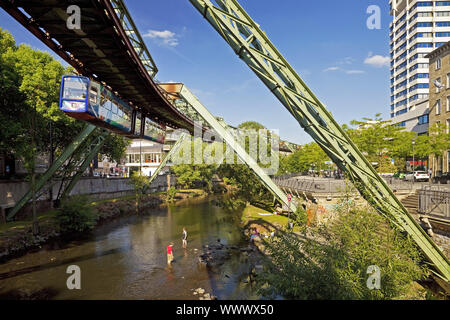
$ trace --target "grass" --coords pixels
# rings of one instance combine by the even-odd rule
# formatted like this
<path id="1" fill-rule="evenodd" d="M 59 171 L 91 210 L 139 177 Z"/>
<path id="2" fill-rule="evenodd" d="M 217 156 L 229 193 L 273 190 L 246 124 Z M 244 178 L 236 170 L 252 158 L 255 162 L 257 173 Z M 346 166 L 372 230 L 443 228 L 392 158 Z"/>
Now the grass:
<path id="1" fill-rule="evenodd" d="M 30 218 L 20 221 L 15 221 L 9 222 L 5 224 L 0 224 L 0 233 L 7 231 L 14 230 L 26 229 L 31 227 L 32 225 L 32 219 L 30 216 Z M 42 213 L 38 213 L 38 221 L 41 222 L 47 221 L 51 220 L 55 216 L 57 211 L 53 209 Z"/>
<path id="2" fill-rule="evenodd" d="M 288 223 L 288 217 L 280 215 L 274 215 L 273 213 L 263 209 L 256 207 L 252 205 L 248 205 L 244 210 L 242 217 L 242 221 L 244 225 L 251 221 L 258 221 L 258 220 L 267 222 L 274 225 L 276 224 L 281 226 L 286 227 Z M 262 216 L 257 213 L 272 214 L 269 216 Z M 294 232 L 300 231 L 296 225 L 294 228 Z"/>

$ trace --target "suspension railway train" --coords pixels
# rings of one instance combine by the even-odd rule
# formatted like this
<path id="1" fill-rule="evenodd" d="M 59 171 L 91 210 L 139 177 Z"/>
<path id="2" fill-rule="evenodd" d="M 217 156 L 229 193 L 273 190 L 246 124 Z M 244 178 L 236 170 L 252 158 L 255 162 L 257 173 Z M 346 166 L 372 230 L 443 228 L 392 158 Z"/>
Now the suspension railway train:
<path id="1" fill-rule="evenodd" d="M 118 97 L 105 86 L 86 77 L 73 75 L 66 75 L 62 77 L 59 108 L 68 115 L 74 118 L 86 121 L 132 139 L 141 138 L 164 144 L 165 139 L 165 126 L 154 121 L 135 109 L 129 104 L 125 102 Z"/>

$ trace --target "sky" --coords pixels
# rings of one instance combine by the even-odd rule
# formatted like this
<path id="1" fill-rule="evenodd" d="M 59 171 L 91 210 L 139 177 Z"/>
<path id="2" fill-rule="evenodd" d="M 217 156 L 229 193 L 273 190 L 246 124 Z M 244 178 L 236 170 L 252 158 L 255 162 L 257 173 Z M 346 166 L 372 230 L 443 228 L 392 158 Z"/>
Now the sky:
<path id="1" fill-rule="evenodd" d="M 298 0 L 240 0 L 241 5 L 266 33 L 269 38 L 315 94 L 330 110 L 337 122 L 341 124 L 365 117 L 373 118 L 377 112 L 387 119 L 390 113 L 389 66 L 389 24 L 391 19 L 387 0 L 347 0 L 343 1 L 329 0 L 314 1 Z M 256 121 L 273 130 L 278 130 L 282 139 L 301 144 L 308 143 L 312 141 L 285 108 L 234 52 L 188 0 L 124 0 L 159 70 L 156 78 L 162 82 L 183 82 L 214 115 L 223 117 L 229 124 L 236 126 L 245 121 Z M 37 49 L 51 51 L 4 11 L 0 8 L 0 27 L 10 31 L 18 43 L 26 43 Z M 381 29 L 368 29 L 366 22 L 372 14 L 366 12 L 370 5 L 377 5 L 381 10 Z"/>

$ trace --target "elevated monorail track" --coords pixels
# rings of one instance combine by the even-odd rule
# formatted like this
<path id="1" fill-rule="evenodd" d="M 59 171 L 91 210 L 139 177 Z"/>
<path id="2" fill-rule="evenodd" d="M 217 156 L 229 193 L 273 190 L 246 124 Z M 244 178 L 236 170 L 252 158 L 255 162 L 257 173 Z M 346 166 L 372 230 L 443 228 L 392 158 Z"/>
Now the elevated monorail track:
<path id="1" fill-rule="evenodd" d="M 175 129 L 181 128 L 186 129 L 192 134 L 194 130 L 194 122 L 179 111 L 166 98 L 166 93 L 158 85 L 153 78 L 157 71 L 156 67 L 146 47 L 125 6 L 121 0 L 77 0 L 69 1 L 47 0 L 0 0 L 0 6 L 76 70 L 80 74 L 105 83 L 118 93 L 126 101 L 130 102 L 153 120 L 163 123 Z M 67 23 L 70 16 L 67 12 L 69 5 L 77 5 L 81 10 L 81 28 L 72 30 L 68 28 Z"/>

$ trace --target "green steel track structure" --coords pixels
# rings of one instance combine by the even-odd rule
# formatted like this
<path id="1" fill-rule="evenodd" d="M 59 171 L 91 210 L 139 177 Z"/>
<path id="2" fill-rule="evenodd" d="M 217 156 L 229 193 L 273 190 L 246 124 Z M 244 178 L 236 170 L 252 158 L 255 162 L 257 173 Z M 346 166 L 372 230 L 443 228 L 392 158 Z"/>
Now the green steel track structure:
<path id="1" fill-rule="evenodd" d="M 207 109 L 189 89 L 183 84 L 179 93 L 180 97 L 196 111 L 214 131 L 218 133 L 219 136 L 223 138 L 226 143 L 237 155 L 254 173 L 268 190 L 291 210 L 296 213 L 297 208 L 293 203 L 289 203 L 287 199 L 287 195 L 279 188 L 253 158 L 248 154 L 243 146 L 237 141 L 237 137 L 228 131 Z"/>
<path id="2" fill-rule="evenodd" d="M 244 10 L 236 0 L 216 0 L 215 5 L 209 0 L 188 0 L 224 39 L 234 51 L 250 68 L 295 118 L 303 129 L 312 137 L 340 169 L 344 171 L 358 189 L 363 197 L 376 208 L 378 212 L 387 218 L 390 222 L 404 231 L 415 241 L 433 267 L 436 275 L 450 282 L 450 265 L 448 260 L 438 247 L 408 212 L 392 191 L 335 120 L 331 114 L 279 52 L 259 26 Z"/>
<path id="3" fill-rule="evenodd" d="M 150 179 L 148 183 L 149 188 L 151 184 L 158 175 L 161 170 L 166 166 L 167 162 L 174 156 L 181 146 L 184 140 L 187 138 L 188 134 L 186 133 L 182 133 L 170 150 L 161 162 L 160 164 L 150 178 Z"/>
<path id="4" fill-rule="evenodd" d="M 90 162 L 98 152 L 103 144 L 106 136 L 106 132 L 101 134 L 89 143 L 89 138 L 92 137 L 97 128 L 97 127 L 89 123 L 75 138 L 73 141 L 53 163 L 47 171 L 37 180 L 35 190 L 36 194 L 47 185 L 52 186 L 51 179 L 56 176 L 58 171 L 62 171 L 62 176 L 66 176 L 62 179 L 60 190 L 63 190 L 62 195 L 68 195 L 88 166 Z M 13 219 L 16 214 L 32 199 L 33 195 L 31 188 L 15 205 L 7 214 L 7 221 Z M 64 189 L 64 184 L 69 181 L 68 185 Z M 71 161 L 75 158 L 75 161 Z"/>
<path id="5" fill-rule="evenodd" d="M 110 0 L 115 12 L 119 19 L 125 32 L 138 56 L 147 71 L 152 78 L 156 76 L 158 69 L 143 40 L 127 8 L 122 0 Z"/>

